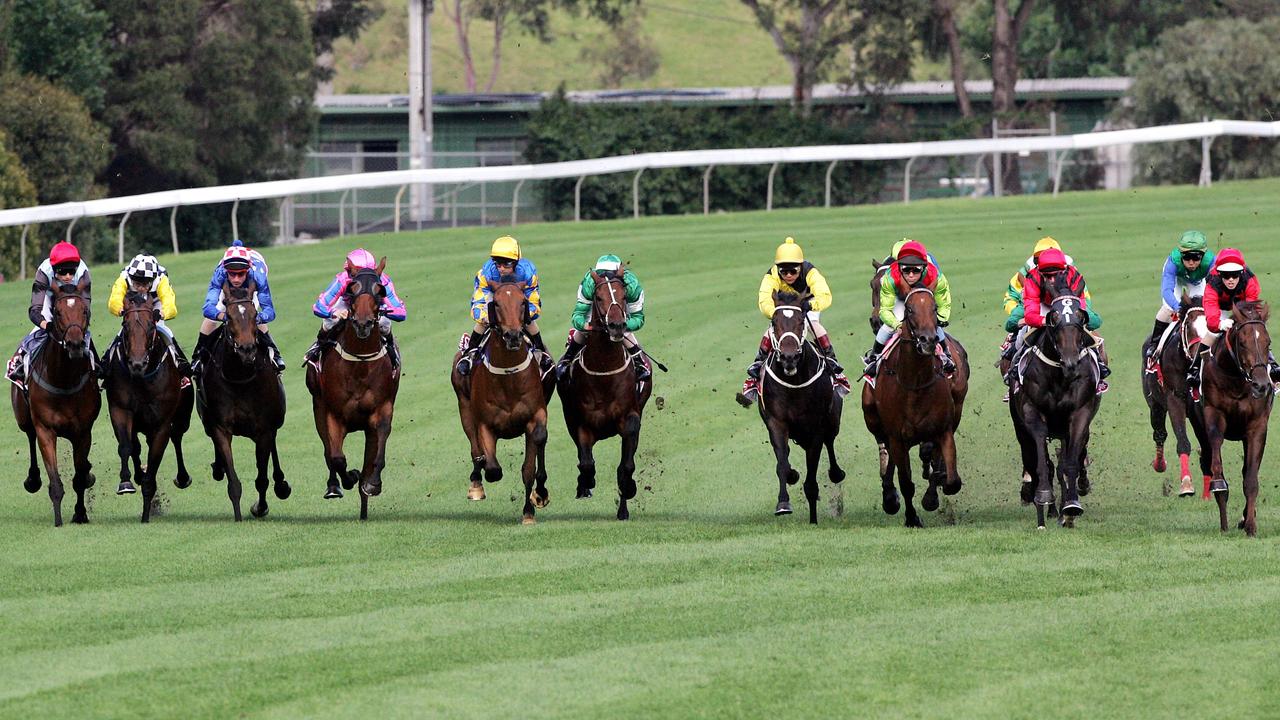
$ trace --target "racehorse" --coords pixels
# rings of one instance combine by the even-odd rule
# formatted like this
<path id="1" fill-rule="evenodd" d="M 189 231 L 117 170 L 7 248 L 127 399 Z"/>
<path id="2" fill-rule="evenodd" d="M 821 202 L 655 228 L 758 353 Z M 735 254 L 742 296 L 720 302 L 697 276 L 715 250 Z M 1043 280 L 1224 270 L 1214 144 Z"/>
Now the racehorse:
<path id="1" fill-rule="evenodd" d="M 1232 314 L 1234 325 L 1221 336 L 1205 360 L 1202 375 L 1202 398 L 1206 431 L 1211 453 L 1212 480 L 1210 488 L 1218 504 L 1221 531 L 1228 531 L 1227 506 L 1229 491 L 1223 468 L 1221 450 L 1224 439 L 1242 441 L 1244 450 L 1243 485 L 1246 501 L 1242 519 L 1238 525 L 1250 537 L 1257 537 L 1256 513 L 1259 485 L 1258 474 L 1265 446 L 1269 416 L 1274 398 L 1273 386 L 1268 373 L 1270 340 L 1266 325 L 1270 308 L 1263 302 L 1242 302 L 1235 305 Z"/>
<path id="2" fill-rule="evenodd" d="M 283 501 L 292 493 L 279 463 L 276 435 L 284 420 L 286 404 L 283 384 L 257 331 L 256 287 L 251 280 L 239 289 L 224 285 L 225 322 L 206 362 L 201 369 L 197 405 L 205 431 L 213 441 L 215 456 L 212 468 L 214 480 L 227 479 L 227 489 L 237 523 L 242 519 L 240 508 L 241 484 L 235 469 L 232 451 L 232 437 L 236 435 L 252 439 L 256 448 L 258 501 L 251 505 L 250 512 L 255 517 L 263 517 L 270 511 L 266 499 L 268 458 L 272 461 L 275 496 Z"/>
<path id="3" fill-rule="evenodd" d="M 181 443 L 182 437 L 189 428 L 195 393 L 189 383 L 184 387 L 172 352 L 157 326 L 159 314 L 149 293 L 130 293 L 126 296 L 122 316 L 122 340 L 115 353 L 118 358 L 106 357 L 103 362 L 120 365 L 105 382 L 109 413 L 121 462 L 120 477 L 122 491 L 131 492 L 129 462 L 132 457 L 135 473 L 142 487 L 143 505 L 141 522 L 149 522 L 156 488 L 156 475 L 168 444 L 172 439 L 177 465 L 174 483 L 180 490 L 190 486 L 191 480 L 184 463 Z M 146 466 L 141 464 L 141 447 L 137 437 L 139 432 L 146 438 L 148 446 Z"/>
<path id="4" fill-rule="evenodd" d="M 939 504 L 937 491 L 940 486 L 946 495 L 955 495 L 963 486 L 958 470 L 954 434 L 961 420 L 970 371 L 964 347 L 954 337 L 947 336 L 957 368 L 949 378 L 942 372 L 938 349 L 938 325 L 936 300 L 932 291 L 926 288 L 915 288 L 905 297 L 903 323 L 899 326 L 896 352 L 886 351 L 882 356 L 878 377 L 864 385 L 862 396 L 863 419 L 879 445 L 882 508 L 886 514 L 895 515 L 900 507 L 899 494 L 893 484 L 895 468 L 902 494 L 906 501 L 905 527 L 924 527 L 913 503 L 915 487 L 911 479 L 909 451 L 912 446 L 919 445 L 923 476 L 929 485 L 922 498 L 922 507 L 927 511 L 935 511 Z"/>
<path id="5" fill-rule="evenodd" d="M 626 329 L 625 287 L 621 275 L 593 273 L 595 284 L 586 346 L 557 385 L 567 429 L 578 450 L 578 498 L 590 498 L 595 485 L 596 468 L 591 449 L 596 442 L 617 435 L 621 436 L 621 459 L 617 469 L 617 481 L 620 499 L 616 516 L 620 521 L 630 518 L 627 504 L 636 494 L 634 471 L 643 410 L 652 392 L 652 382 L 646 382 L 638 388 L 632 361 L 623 343 Z"/>
<path id="6" fill-rule="evenodd" d="M 1202 406 L 1191 401 L 1186 378 L 1191 361 L 1200 348 L 1199 339 L 1193 327 L 1193 318 L 1204 315 L 1199 299 L 1183 296 L 1178 318 L 1165 335 L 1163 345 L 1150 351 L 1156 353 L 1155 372 L 1142 371 L 1143 392 L 1149 406 L 1155 451 L 1152 468 L 1162 474 L 1167 466 L 1164 455 L 1164 445 L 1168 435 L 1165 422 L 1167 416 L 1176 438 L 1176 448 L 1180 463 L 1180 481 L 1179 496 L 1188 497 L 1195 494 L 1190 471 L 1191 446 L 1186 427 L 1189 420 L 1201 449 L 1199 462 L 1204 482 L 1204 497 L 1208 497 L 1211 465 Z M 1143 344 L 1143 358 L 1147 357 L 1152 342 L 1149 337 Z M 1163 495 L 1171 495 L 1171 482 L 1165 481 L 1162 485 Z"/>
<path id="7" fill-rule="evenodd" d="M 522 524 L 535 524 L 535 508 L 544 508 L 549 502 L 545 465 L 547 402 L 553 389 L 554 377 L 549 373 L 544 380 L 535 352 L 523 332 L 530 310 L 523 283 L 503 282 L 496 286 L 487 310 L 490 328 L 482 340 L 481 363 L 466 377 L 456 370 L 461 351 L 453 359 L 451 382 L 457 396 L 461 423 L 470 443 L 472 467 L 468 500 L 484 500 L 485 494 L 480 479 L 482 469 L 485 481 L 496 482 L 502 478 L 503 471 L 496 458 L 497 440 L 525 436 L 525 456 L 522 468 L 525 496 Z"/>
<path id="8" fill-rule="evenodd" d="M 94 374 L 88 342 L 88 331 L 91 311 L 86 293 L 88 282 L 87 275 L 77 284 L 52 285 L 51 321 L 47 325 L 48 339 L 29 359 L 28 386 L 25 392 L 15 385 L 11 389 L 11 402 L 18 427 L 28 436 L 30 465 L 24 488 L 30 493 L 38 492 L 42 482 L 36 463 L 37 441 L 49 480 L 49 496 L 52 503 L 55 526 L 62 526 L 61 502 L 64 496 L 64 488 L 58 468 L 56 441 L 61 436 L 72 443 L 74 471 L 72 483 L 78 496 L 71 522 L 80 524 L 89 522 L 83 495 L 95 482 L 88 456 L 92 441 L 92 428 L 101 408 L 101 398 Z"/>
<path id="9" fill-rule="evenodd" d="M 394 404 L 398 392 L 400 373 L 393 365 L 379 330 L 380 312 L 386 292 L 380 281 L 387 260 L 383 257 L 376 270 L 364 269 L 354 275 L 344 294 L 349 313 L 336 343 L 322 353 L 317 364 L 307 364 L 306 383 L 313 399 L 313 412 L 317 431 L 323 444 L 329 475 L 325 499 L 342 498 L 339 482 L 348 491 L 358 483 L 361 501 L 360 519 L 368 518 L 368 498 L 381 493 L 381 473 L 385 466 L 385 448 L 391 430 Z M 362 470 L 348 469 L 343 444 L 347 434 L 364 431 L 365 449 Z"/>
<path id="10" fill-rule="evenodd" d="M 883 276 L 889 269 L 891 262 L 883 262 L 872 258 L 871 263 L 873 271 L 870 281 L 871 301 L 871 312 L 869 320 L 872 333 L 877 334 L 883 322 L 880 318 L 880 292 Z"/>
<path id="11" fill-rule="evenodd" d="M 1089 484 L 1083 460 L 1086 456 L 1091 422 L 1100 404 L 1097 388 L 1096 363 L 1090 354 L 1089 335 L 1085 327 L 1087 317 L 1083 300 L 1058 288 L 1059 295 L 1050 301 L 1045 328 L 1028 340 L 1030 347 L 1019 359 L 1020 379 L 1014 383 L 1009 405 L 1016 435 L 1020 445 L 1024 472 L 1021 496 L 1023 502 L 1036 502 L 1038 528 L 1043 528 L 1046 509 L 1055 505 L 1052 483 L 1055 468 L 1047 456 L 1049 439 L 1061 439 L 1062 446 L 1056 473 L 1063 494 L 1059 522 L 1066 527 L 1074 527 L 1074 518 L 1083 513 L 1080 497 L 1089 493 Z"/>
<path id="12" fill-rule="evenodd" d="M 789 442 L 793 442 L 805 450 L 806 474 L 803 489 L 808 503 L 810 524 L 816 524 L 819 490 L 816 474 L 823 447 L 827 450 L 829 466 L 828 476 L 832 483 L 840 483 L 847 476 L 836 460 L 834 441 L 839 432 L 843 400 L 835 391 L 831 382 L 832 370 L 827 360 L 804 336 L 808 328 L 807 311 L 809 295 L 777 290 L 773 295 L 775 306 L 769 330 L 772 349 L 762 368 L 758 407 L 775 455 L 779 490 L 775 516 L 793 513 L 787 487 L 799 481 L 799 474 L 789 463 Z"/>

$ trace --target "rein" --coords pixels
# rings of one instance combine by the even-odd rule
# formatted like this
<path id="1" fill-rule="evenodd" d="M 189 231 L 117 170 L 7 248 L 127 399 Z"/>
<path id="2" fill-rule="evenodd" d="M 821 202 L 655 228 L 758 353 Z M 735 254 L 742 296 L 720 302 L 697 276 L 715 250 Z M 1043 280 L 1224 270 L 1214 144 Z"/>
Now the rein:
<path id="1" fill-rule="evenodd" d="M 596 330 L 596 322 L 592 323 L 593 332 L 608 332 L 607 328 L 608 314 L 615 306 L 619 307 L 625 321 L 629 316 L 624 303 L 618 299 L 617 287 L 623 285 L 622 279 L 617 277 L 607 278 L 602 278 L 602 282 L 609 292 L 609 303 L 605 309 L 601 310 L 602 299 L 593 296 L 592 301 L 593 320 L 601 318 L 606 327 Z M 626 371 L 631 365 L 631 359 L 627 351 L 622 353 L 623 359 L 621 365 L 615 369 L 606 371 L 598 371 L 587 368 L 585 359 L 586 354 L 585 350 L 577 356 L 574 362 L 582 371 L 591 376 L 604 377 L 616 375 Z"/>
<path id="2" fill-rule="evenodd" d="M 1265 326 L 1265 321 L 1258 319 L 1251 319 L 1243 322 L 1233 327 L 1231 331 L 1226 334 L 1225 343 L 1228 356 L 1231 358 L 1236 368 L 1245 380 L 1249 381 L 1253 371 L 1260 367 L 1265 368 L 1269 367 L 1266 361 L 1251 364 L 1247 369 L 1241 361 L 1233 346 L 1232 339 L 1240 330 L 1249 325 L 1256 324 Z"/>
<path id="3" fill-rule="evenodd" d="M 149 363 L 156 349 L 156 341 L 159 334 L 158 325 L 153 323 L 151 327 L 148 339 L 146 344 Z M 149 313 L 153 312 L 151 307 L 136 306 L 127 308 L 123 311 L 122 316 L 123 323 L 128 323 L 131 315 L 136 316 L 142 313 Z M 148 381 L 156 375 L 160 370 L 165 357 L 169 353 L 163 353 L 154 359 L 154 365 L 150 371 L 144 372 L 141 380 Z M 123 360 L 124 356 L 117 345 L 116 355 Z"/>
<path id="4" fill-rule="evenodd" d="M 770 353 L 764 368 L 767 375 L 779 384 L 787 388 L 796 389 L 807 387 L 825 374 L 827 365 L 825 357 L 818 355 L 819 363 L 814 374 L 801 383 L 791 383 L 784 380 L 774 371 L 773 366 L 775 360 L 781 356 L 780 349 L 782 340 L 791 337 L 797 339 L 802 357 L 808 350 L 808 346 L 800 335 L 792 331 L 785 332 L 780 336 L 776 335 L 772 323 L 768 332 L 773 349 Z M 806 312 L 799 306 L 776 306 L 775 313 L 781 310 L 795 311 L 800 313 L 806 328 L 811 331 L 811 325 Z"/>
<path id="5" fill-rule="evenodd" d="M 255 300 L 251 297 L 235 300 L 227 299 L 223 302 L 227 309 L 226 315 L 227 319 L 223 321 L 222 334 L 222 354 L 223 358 L 234 343 L 229 326 L 230 308 L 239 305 L 253 305 Z M 252 372 L 248 377 L 240 379 L 234 379 L 227 376 L 225 362 L 218 362 L 219 374 L 224 381 L 235 384 L 246 384 L 256 379 L 258 372 L 257 362 L 251 366 Z M 256 340 L 256 321 L 254 331 Z"/>

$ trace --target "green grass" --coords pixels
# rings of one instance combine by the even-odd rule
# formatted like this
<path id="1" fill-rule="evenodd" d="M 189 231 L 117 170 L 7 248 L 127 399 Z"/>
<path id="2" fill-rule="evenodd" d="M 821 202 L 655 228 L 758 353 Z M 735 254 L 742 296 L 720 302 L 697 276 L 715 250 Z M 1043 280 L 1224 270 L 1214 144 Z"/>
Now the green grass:
<path id="1" fill-rule="evenodd" d="M 358 523 L 356 497 L 324 502 L 325 473 L 301 372 L 285 375 L 291 407 L 280 445 L 294 495 L 263 520 L 232 524 L 224 486 L 208 478 L 209 444 L 196 425 L 187 443 L 196 483 L 185 492 L 173 489 L 171 457 L 160 471 L 166 511 L 149 526 L 137 524 L 140 497 L 114 497 L 117 463 L 104 412 L 93 453 L 97 479 L 89 526 L 52 527 L 48 496 L 23 493 L 26 444 L 10 425 L 0 473 L 0 717 L 586 716 L 1264 717 L 1280 715 L 1280 519 L 1275 452 L 1264 462 L 1259 540 L 1220 535 L 1210 503 L 1161 497 L 1140 388 L 1137 350 L 1158 302 L 1155 276 L 1169 244 L 1189 226 L 1246 251 L 1268 295 L 1277 287 L 1280 180 L 1214 186 L 836 209 L 523 226 L 516 233 L 542 272 L 548 339 L 559 344 L 580 273 L 604 250 L 620 252 L 647 284 L 646 346 L 673 369 L 656 379 L 666 407 L 646 415 L 638 461 L 641 492 L 630 523 L 616 523 L 610 478 L 618 441 L 600 446 L 601 485 L 595 500 L 574 501 L 575 460 L 555 402 L 548 453 L 552 502 L 532 528 L 519 526 L 518 446 L 499 449 L 508 474 L 482 504 L 465 501 L 468 451 L 446 375 L 458 335 L 466 329 L 470 276 L 498 229 L 470 229 L 365 239 L 388 263 L 411 313 L 399 334 L 408 359 L 381 497 L 372 501 L 370 522 Z M 940 257 L 956 295 L 955 330 L 975 359 L 970 399 L 957 443 L 965 489 L 914 532 L 880 512 L 875 449 L 854 403 L 836 447 L 850 476 L 839 490 L 824 482 L 820 527 L 808 527 L 802 514 L 774 519 L 773 457 L 758 417 L 731 401 L 763 327 L 753 293 L 778 241 L 795 235 L 832 282 L 837 304 L 823 317 L 848 365 L 868 346 L 866 263 L 904 235 L 920 238 Z M 1018 455 L 992 360 L 1000 337 L 1000 295 L 1009 276 L 1043 234 L 1055 235 L 1082 266 L 1104 319 L 1117 376 L 1094 424 L 1094 490 L 1076 530 L 1035 531 L 1032 511 L 1017 504 Z M 272 329 L 294 364 L 317 325 L 307 310 L 348 247 L 329 242 L 268 251 L 280 317 Z M 198 320 L 198 295 L 216 256 L 202 253 L 166 258 L 184 311 L 175 326 L 189 348 Z M 25 329 L 25 287 L 0 285 L 0 334 L 15 342 Z M 103 306 L 111 269 L 97 267 L 100 339 L 115 329 Z M 235 446 L 242 470 L 253 456 L 243 439 Z M 1228 469 L 1237 472 L 1239 448 L 1230 447 Z"/>

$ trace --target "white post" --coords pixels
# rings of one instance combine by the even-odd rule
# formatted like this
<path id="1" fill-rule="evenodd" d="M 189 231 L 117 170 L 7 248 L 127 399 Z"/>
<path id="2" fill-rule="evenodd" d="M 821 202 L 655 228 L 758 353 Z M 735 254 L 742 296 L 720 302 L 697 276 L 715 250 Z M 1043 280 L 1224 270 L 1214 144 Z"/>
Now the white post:
<path id="1" fill-rule="evenodd" d="M 341 195 L 339 201 L 339 208 L 340 212 L 339 221 L 339 237 L 345 237 L 345 202 L 350 193 L 350 189 L 346 189 Z"/>
<path id="2" fill-rule="evenodd" d="M 639 183 L 640 177 L 644 170 L 644 168 L 637 171 L 633 179 L 633 218 L 640 218 L 639 197 Z"/>
<path id="3" fill-rule="evenodd" d="M 1002 171 L 1001 154 L 997 151 L 993 151 L 992 155 L 993 161 L 993 195 L 998 198 L 1002 196 Z M 992 139 L 998 139 L 998 119 L 992 118 Z"/>
<path id="4" fill-rule="evenodd" d="M 401 205 L 402 197 L 408 187 L 407 185 L 400 187 L 395 197 L 394 203 L 395 207 L 394 211 L 395 215 L 394 220 L 394 228 L 393 232 L 398 233 L 400 232 L 400 227 Z"/>
<path id="5" fill-rule="evenodd" d="M 517 183 L 514 189 L 513 194 L 511 216 L 511 225 L 514 227 L 517 223 L 518 218 L 517 214 L 518 210 L 518 206 L 519 192 L 525 181 L 522 177 Z"/>
<path id="6" fill-rule="evenodd" d="M 20 265 L 19 276 L 20 280 L 26 280 L 27 253 L 27 240 L 30 224 L 24 224 L 20 244 Z"/>
<path id="7" fill-rule="evenodd" d="M 709 165 L 703 175 L 703 215 L 709 215 L 709 183 L 711 174 L 715 166 L 713 165 Z"/>
<path id="8" fill-rule="evenodd" d="M 982 195 L 978 192 L 982 177 L 981 178 L 982 162 L 986 154 L 981 154 L 976 157 L 975 161 L 973 174 L 974 180 L 974 191 L 970 197 L 977 198 Z"/>
<path id="9" fill-rule="evenodd" d="M 1053 197 L 1058 197 L 1060 182 L 1061 180 L 1062 168 L 1067 157 L 1069 156 L 1070 150 L 1067 150 L 1062 152 L 1057 158 L 1054 180 L 1053 193 Z"/>
<path id="10" fill-rule="evenodd" d="M 768 176 L 767 181 L 766 206 L 766 211 L 771 213 L 773 202 L 773 182 L 775 174 L 779 164 L 775 162 L 771 166 Z"/>
<path id="11" fill-rule="evenodd" d="M 1049 166 L 1050 172 L 1055 176 L 1055 183 L 1054 194 L 1056 197 L 1057 191 L 1057 173 L 1058 153 L 1055 149 L 1049 152 Z M 1057 136 L 1056 117 L 1056 111 L 1051 111 L 1049 118 L 1049 128 L 1050 136 Z"/>
<path id="12" fill-rule="evenodd" d="M 410 152 L 409 169 L 428 169 L 432 167 L 433 137 L 433 93 L 432 80 L 430 18 L 433 11 L 433 0 L 409 0 L 409 44 Z M 419 223 L 434 219 L 434 204 L 431 185 L 425 184 L 416 184 L 412 186 L 410 218 Z"/>
<path id="13" fill-rule="evenodd" d="M 1202 151 L 1201 166 L 1198 185 L 1201 187 L 1209 187 L 1211 184 L 1211 161 L 1210 148 L 1213 141 L 1213 137 L 1205 137 L 1201 139 Z M 1202 118 L 1204 122 L 1208 122 L 1209 118 L 1206 116 Z"/>
<path id="14" fill-rule="evenodd" d="M 287 212 L 289 201 L 289 197 L 285 197 L 280 200 L 278 209 L 279 233 L 277 239 L 277 244 L 282 244 L 286 243 L 289 236 L 287 225 Z"/>
<path id="15" fill-rule="evenodd" d="M 231 217 L 232 233 L 233 239 L 240 239 L 238 228 L 237 214 L 239 201 L 238 198 L 233 202 L 233 206 L 231 212 Z"/>
<path id="16" fill-rule="evenodd" d="M 914 162 L 917 158 L 914 156 L 908 159 L 904 171 L 904 176 L 903 199 L 904 204 L 909 204 L 910 200 L 911 169 Z"/>
<path id="17" fill-rule="evenodd" d="M 121 220 L 118 227 L 118 264 L 124 265 L 124 259 L 125 226 L 133 211 L 127 211 Z"/>
<path id="18" fill-rule="evenodd" d="M 574 222 L 580 222 L 580 190 L 586 176 L 584 175 L 578 177 L 574 187 Z"/>
<path id="19" fill-rule="evenodd" d="M 67 227 L 66 232 L 65 238 L 66 242 L 70 243 L 72 239 L 72 232 L 74 225 L 78 222 L 79 217 L 74 217 L 69 223 Z"/>
<path id="20" fill-rule="evenodd" d="M 827 169 L 825 177 L 824 202 L 824 208 L 831 208 L 832 178 L 833 172 L 839 160 L 830 163 Z"/>
<path id="21" fill-rule="evenodd" d="M 173 252 L 175 255 L 179 254 L 179 248 L 178 237 L 176 227 L 176 216 L 179 206 L 175 205 L 171 211 L 170 224 L 172 248 Z"/>

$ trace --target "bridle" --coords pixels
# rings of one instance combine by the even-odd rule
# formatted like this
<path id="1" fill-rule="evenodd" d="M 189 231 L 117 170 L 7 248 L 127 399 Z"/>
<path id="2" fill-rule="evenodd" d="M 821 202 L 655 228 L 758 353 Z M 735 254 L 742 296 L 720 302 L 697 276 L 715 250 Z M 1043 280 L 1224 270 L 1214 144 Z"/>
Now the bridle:
<path id="1" fill-rule="evenodd" d="M 609 314 L 615 306 L 619 308 L 623 316 L 624 325 L 629 315 L 626 308 L 625 299 L 625 293 L 620 291 L 624 284 L 622 278 L 615 276 L 599 275 L 601 282 L 607 287 L 609 294 L 609 304 L 602 309 L 602 299 L 593 295 L 592 304 L 593 314 L 596 318 L 600 319 L 607 325 Z M 621 293 L 623 300 L 618 300 Z"/>
<path id="2" fill-rule="evenodd" d="M 55 319 L 51 324 L 55 332 L 50 332 L 50 335 L 61 348 L 66 349 L 66 333 L 78 327 L 87 338 L 91 312 L 89 300 L 81 292 L 64 292 L 60 291 L 60 295 L 54 299 L 53 306 L 55 313 Z M 62 328 L 57 320 L 57 305 L 65 300 L 79 301 L 85 305 L 85 320 L 83 324 L 74 323 Z"/>
<path id="3" fill-rule="evenodd" d="M 1246 368 L 1235 349 L 1232 339 L 1244 328 L 1250 325 L 1262 325 L 1265 331 L 1265 321 L 1258 319 L 1249 319 L 1235 325 L 1226 334 L 1225 341 L 1227 353 L 1231 358 L 1236 368 L 1246 380 L 1250 380 L 1254 371 L 1259 368 L 1269 369 L 1269 361 L 1264 357 L 1262 362 L 1254 362 Z"/>
<path id="4" fill-rule="evenodd" d="M 910 305 L 910 298 L 914 295 L 920 293 L 927 293 L 935 302 L 935 314 L 936 312 L 936 299 L 933 290 L 926 287 L 917 287 L 909 291 L 903 299 L 904 311 L 904 324 L 908 331 L 909 338 L 914 346 L 916 326 L 914 320 L 914 314 Z"/>
<path id="5" fill-rule="evenodd" d="M 371 295 L 375 301 L 375 316 L 380 317 L 384 312 L 381 301 L 385 290 L 380 277 L 376 271 L 365 268 L 354 274 L 344 293 L 349 299 L 347 303 L 350 309 L 349 313 L 354 313 L 355 299 L 365 295 Z M 358 325 L 355 321 L 354 316 L 349 314 L 347 320 L 354 327 L 358 329 Z"/>
<path id="6" fill-rule="evenodd" d="M 799 313 L 802 319 L 803 326 L 800 332 L 787 331 L 778 336 L 772 321 L 769 330 L 769 336 L 772 347 L 768 360 L 764 366 L 765 373 L 777 383 L 787 388 L 796 389 L 807 387 L 824 375 L 827 363 L 825 357 L 819 355 L 819 362 L 813 375 L 799 383 L 792 383 L 782 379 L 773 369 L 774 359 L 781 357 L 781 343 L 788 338 L 793 338 L 798 342 L 800 359 L 809 351 L 808 345 L 803 341 L 803 332 L 812 331 L 812 327 L 806 311 L 801 306 L 787 305 L 775 306 L 774 315 L 782 311 Z"/>
<path id="7" fill-rule="evenodd" d="M 122 313 L 122 320 L 125 325 L 131 322 L 138 326 L 145 326 L 147 319 L 153 317 L 154 310 L 150 302 L 143 304 L 132 304 L 124 309 Z M 155 342 L 158 336 L 158 324 L 152 320 L 146 343 L 148 355 L 154 350 Z"/>
<path id="8" fill-rule="evenodd" d="M 1046 325 L 1051 331 L 1063 326 L 1066 317 L 1065 325 L 1079 327 L 1082 334 L 1086 332 L 1086 323 L 1084 305 L 1084 300 L 1073 295 L 1064 295 L 1053 299 L 1050 304 L 1050 313 L 1046 320 Z M 1035 344 L 1035 354 L 1044 362 L 1055 367 L 1060 367 L 1061 363 L 1053 360 L 1044 355 L 1039 346 Z M 1049 331 L 1048 338 L 1059 358 L 1063 357 L 1063 350 L 1059 347 L 1056 334 Z M 1082 359 L 1088 354 L 1088 348 L 1084 347 L 1083 342 L 1077 358 Z M 1077 311 L 1076 304 L 1081 305 Z"/>

